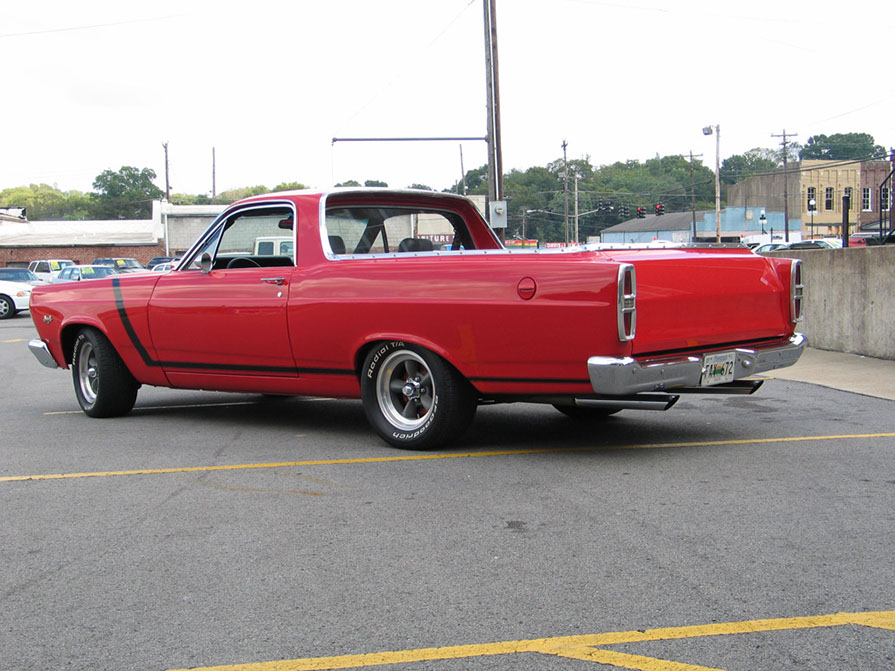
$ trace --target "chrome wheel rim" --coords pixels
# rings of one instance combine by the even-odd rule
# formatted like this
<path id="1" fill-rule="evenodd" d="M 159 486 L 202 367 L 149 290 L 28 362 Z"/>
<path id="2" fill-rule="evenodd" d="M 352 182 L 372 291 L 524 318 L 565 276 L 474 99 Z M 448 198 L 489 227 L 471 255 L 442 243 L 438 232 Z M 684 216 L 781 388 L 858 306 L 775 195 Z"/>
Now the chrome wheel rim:
<path id="1" fill-rule="evenodd" d="M 6 317 L 10 313 L 11 309 L 10 303 L 4 299 L 0 299 L 0 318 Z"/>
<path id="2" fill-rule="evenodd" d="M 391 425 L 403 431 L 412 431 L 424 426 L 432 409 L 436 393 L 434 380 L 425 362 L 419 355 L 407 350 L 402 350 L 394 353 L 385 359 L 378 373 L 376 386 L 377 400 L 382 413 Z"/>
<path id="3" fill-rule="evenodd" d="M 82 397 L 88 405 L 92 405 L 96 402 L 98 390 L 98 374 L 96 356 L 93 346 L 88 342 L 84 342 L 81 347 L 79 354 L 78 365 L 78 375 L 79 385 Z"/>

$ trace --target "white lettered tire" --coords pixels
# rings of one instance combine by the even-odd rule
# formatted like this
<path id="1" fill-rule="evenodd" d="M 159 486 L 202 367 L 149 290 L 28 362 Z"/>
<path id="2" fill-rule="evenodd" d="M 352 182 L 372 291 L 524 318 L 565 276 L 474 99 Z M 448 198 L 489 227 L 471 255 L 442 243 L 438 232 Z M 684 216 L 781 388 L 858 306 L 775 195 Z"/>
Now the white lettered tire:
<path id="1" fill-rule="evenodd" d="M 361 387 L 363 404 L 368 420 L 376 432 L 388 443 L 398 448 L 420 450 L 434 449 L 457 438 L 471 423 L 477 404 L 476 391 L 446 360 L 422 347 L 398 341 L 377 343 L 367 355 L 361 374 Z"/>

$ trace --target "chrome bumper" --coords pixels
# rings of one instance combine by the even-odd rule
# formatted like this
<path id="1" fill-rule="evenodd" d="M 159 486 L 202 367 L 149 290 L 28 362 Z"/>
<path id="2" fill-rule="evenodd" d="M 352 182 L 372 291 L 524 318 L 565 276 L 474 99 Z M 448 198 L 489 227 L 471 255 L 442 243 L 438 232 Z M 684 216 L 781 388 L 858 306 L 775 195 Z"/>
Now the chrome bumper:
<path id="1" fill-rule="evenodd" d="M 28 347 L 32 353 L 43 366 L 50 368 L 60 368 L 50 352 L 45 342 L 39 339 L 35 339 L 28 342 Z"/>
<path id="2" fill-rule="evenodd" d="M 704 368 L 704 361 L 702 353 L 674 358 L 665 357 L 638 361 L 632 358 L 592 357 L 588 360 L 588 372 L 594 391 L 599 394 L 626 396 L 644 392 L 671 390 L 678 387 L 699 388 Z M 738 380 L 745 377 L 796 364 L 808 341 L 803 334 L 794 334 L 786 345 L 765 349 L 754 349 L 738 348 L 733 350 L 736 356 L 734 379 Z M 713 387 L 703 387 L 707 392 Z"/>

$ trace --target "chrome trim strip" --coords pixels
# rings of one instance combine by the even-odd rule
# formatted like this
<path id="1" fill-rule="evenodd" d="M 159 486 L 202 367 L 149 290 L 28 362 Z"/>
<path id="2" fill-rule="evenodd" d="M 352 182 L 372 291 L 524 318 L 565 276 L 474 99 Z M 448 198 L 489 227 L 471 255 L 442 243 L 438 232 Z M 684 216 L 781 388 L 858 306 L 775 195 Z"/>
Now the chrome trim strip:
<path id="1" fill-rule="evenodd" d="M 804 298 L 804 282 L 802 278 L 802 261 L 798 259 L 794 259 L 790 270 L 791 274 L 790 288 L 791 304 L 791 316 L 793 323 L 797 323 L 803 320 Z"/>
<path id="2" fill-rule="evenodd" d="M 636 277 L 634 265 L 625 263 L 619 266 L 617 280 L 618 285 L 617 298 L 618 337 L 620 342 L 626 342 L 634 339 L 636 330 Z M 626 281 L 630 275 L 630 293 L 625 291 Z M 630 315 L 630 325 L 626 324 L 626 315 Z"/>
<path id="3" fill-rule="evenodd" d="M 59 368 L 59 366 L 53 357 L 44 341 L 38 339 L 34 339 L 28 342 L 29 349 L 32 353 L 43 366 L 54 369 Z"/>
<path id="4" fill-rule="evenodd" d="M 595 392 L 601 394 L 624 396 L 645 392 L 672 389 L 676 387 L 699 387 L 704 366 L 702 353 L 672 358 L 658 358 L 639 361 L 630 357 L 617 358 L 596 356 L 588 359 L 587 366 L 591 383 Z M 805 335 L 795 333 L 786 345 L 764 349 L 737 348 L 734 380 L 795 364 L 808 344 Z"/>

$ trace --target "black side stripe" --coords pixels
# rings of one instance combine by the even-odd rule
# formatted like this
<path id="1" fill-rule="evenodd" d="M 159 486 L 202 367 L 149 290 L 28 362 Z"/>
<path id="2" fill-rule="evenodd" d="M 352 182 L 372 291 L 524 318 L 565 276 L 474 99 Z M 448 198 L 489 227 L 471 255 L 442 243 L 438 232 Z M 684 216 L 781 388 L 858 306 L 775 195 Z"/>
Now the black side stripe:
<path id="1" fill-rule="evenodd" d="M 120 284 L 120 278 L 112 278 L 116 309 L 130 341 L 146 366 L 173 369 L 213 370 L 230 372 L 239 371 L 262 373 L 292 373 L 300 375 L 316 374 L 321 375 L 355 375 L 355 371 L 348 369 L 302 368 L 286 366 L 252 366 L 233 364 L 172 361 L 159 361 L 152 358 L 137 334 L 126 310 Z"/>

